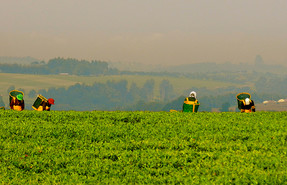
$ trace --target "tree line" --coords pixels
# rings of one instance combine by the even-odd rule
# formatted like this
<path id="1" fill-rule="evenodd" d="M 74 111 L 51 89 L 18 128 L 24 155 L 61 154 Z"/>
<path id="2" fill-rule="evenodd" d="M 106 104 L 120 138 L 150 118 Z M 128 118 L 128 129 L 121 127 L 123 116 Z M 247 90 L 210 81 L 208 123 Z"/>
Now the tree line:
<path id="1" fill-rule="evenodd" d="M 155 83 L 153 79 L 150 79 L 146 81 L 142 87 L 138 87 L 134 82 L 130 86 L 126 80 L 122 80 L 117 82 L 113 81 L 108 81 L 105 83 L 99 83 L 97 82 L 92 85 L 87 85 L 78 83 L 67 88 L 62 87 L 36 90 L 32 90 L 26 93 L 27 97 L 34 98 L 39 94 L 40 94 L 47 98 L 54 98 L 56 103 L 53 107 L 53 110 L 71 110 L 82 111 L 103 110 L 114 111 L 118 110 L 127 111 L 169 111 L 173 109 L 178 111 L 182 110 L 182 105 L 185 98 L 189 93 L 190 89 L 186 89 L 184 95 L 175 94 L 172 84 L 167 80 L 162 80 L 159 86 L 159 98 L 155 94 Z M 237 107 L 236 95 L 241 92 L 248 92 L 252 94 L 252 99 L 256 102 L 261 102 L 270 96 L 270 94 L 259 94 L 248 87 L 242 87 L 238 88 L 234 87 L 229 87 L 218 89 L 211 91 L 205 87 L 201 88 L 192 88 L 197 92 L 198 96 L 197 97 L 201 105 L 200 106 L 199 111 L 211 112 L 215 107 L 218 111 L 225 112 L 230 111 L 229 107 Z M 8 88 L 7 92 L 15 88 L 12 86 Z M 280 98 L 280 96 L 272 96 L 275 98 Z M 1 104 L 2 97 L 0 97 L 0 106 Z M 24 92 L 24 89 L 17 89 Z M 30 107 L 32 106 L 28 105 L 26 106 Z"/>
<path id="2" fill-rule="evenodd" d="M 207 87 L 199 88 L 192 88 L 197 92 L 200 103 L 200 111 L 210 111 L 214 108 L 218 108 L 222 111 L 227 111 L 229 107 L 236 106 L 236 101 L 235 97 L 237 93 L 244 92 L 250 92 L 253 99 L 257 102 L 261 102 L 264 100 L 270 100 L 270 96 L 275 99 L 286 98 L 287 90 L 287 76 L 281 74 L 250 72 L 243 71 L 235 72 L 200 72 L 187 74 L 162 72 L 143 72 L 121 71 L 114 69 L 110 69 L 107 62 L 95 61 L 91 61 L 71 59 L 56 58 L 48 61 L 47 63 L 43 62 L 33 62 L 29 65 L 11 64 L 0 64 L 0 72 L 13 73 L 50 74 L 67 73 L 73 75 L 108 75 L 117 74 L 140 75 L 157 76 L 163 76 L 184 77 L 202 80 L 214 80 L 224 82 L 230 82 L 239 84 L 243 87 L 239 88 L 231 86 L 210 91 Z M 191 89 L 187 88 L 183 95 L 174 93 L 172 84 L 167 80 L 163 80 L 160 84 L 159 88 L 160 94 L 157 98 L 154 93 L 155 85 L 153 78 L 146 81 L 143 87 L 139 87 L 134 83 L 128 87 L 128 83 L 125 79 L 119 82 L 108 81 L 107 83 L 95 83 L 90 86 L 83 84 L 76 84 L 67 88 L 55 88 L 43 89 L 38 91 L 32 90 L 27 95 L 32 98 L 39 94 L 49 97 L 53 97 L 57 102 L 56 109 L 59 110 L 137 110 L 166 111 L 173 109 L 180 110 L 184 99 Z M 2 98 L 0 95 L 0 106 L 5 106 Z M 13 90 L 12 86 L 8 91 Z M 23 91 L 25 89 L 17 89 Z M 255 88 L 250 88 L 252 86 Z"/>
<path id="3" fill-rule="evenodd" d="M 162 80 L 159 86 L 159 98 L 155 94 L 155 83 L 153 79 L 150 79 L 145 82 L 143 86 L 139 88 L 134 82 L 129 86 L 127 80 L 122 80 L 117 82 L 113 81 L 108 81 L 105 83 L 95 83 L 91 85 L 80 84 L 78 83 L 67 88 L 62 87 L 58 88 L 41 89 L 37 91 L 33 90 L 27 92 L 23 89 L 17 89 L 24 92 L 29 97 L 34 99 L 39 93 L 47 98 L 54 98 L 56 102 L 56 106 L 53 106 L 53 110 L 75 110 L 80 111 L 103 110 L 116 111 L 114 110 L 131 111 L 169 111 L 173 109 L 178 111 L 182 110 L 182 105 L 185 98 L 189 93 L 190 89 L 185 90 L 184 94 L 175 94 L 172 84 L 167 80 Z M 219 88 L 211 91 L 207 87 L 199 88 L 192 88 L 198 93 L 197 97 L 201 105 L 200 106 L 199 111 L 211 112 L 215 108 L 219 111 L 224 112 L 228 112 L 230 107 L 237 107 L 236 95 L 241 92 L 249 92 L 252 96 L 252 98 L 257 104 L 271 98 L 278 99 L 285 98 L 281 95 L 267 93 L 269 92 L 259 93 L 247 86 L 238 88 L 234 87 Z M 1 95 L 0 97 L 0 107 L 5 105 Z M 16 87 L 12 86 L 7 89 L 8 93 Z M 31 107 L 31 105 L 27 105 L 27 107 Z"/>
<path id="4" fill-rule="evenodd" d="M 160 95 L 160 99 L 156 98 L 155 93 L 155 81 L 151 79 L 145 82 L 142 87 L 138 87 L 134 82 L 129 86 L 127 80 L 122 80 L 118 82 L 110 81 L 105 82 L 107 83 L 95 83 L 92 85 L 87 85 L 78 83 L 67 88 L 62 87 L 60 88 L 41 89 L 37 91 L 32 90 L 26 94 L 32 98 L 39 94 L 40 94 L 47 98 L 54 98 L 56 102 L 55 110 L 77 110 L 81 111 L 88 110 L 126 110 L 130 107 L 138 102 L 157 102 L 172 99 L 176 96 L 173 90 L 173 86 L 171 84 L 168 80 L 162 80 L 159 87 Z"/>
<path id="5" fill-rule="evenodd" d="M 34 74 L 42 74 L 40 75 L 55 74 L 66 73 L 72 75 L 95 75 L 108 74 L 113 73 L 111 74 L 117 73 L 117 70 L 108 68 L 108 62 L 96 61 L 79 60 L 70 58 L 67 59 L 61 58 L 50 59 L 46 64 L 44 61 L 39 62 L 35 61 L 30 64 L 23 65 L 19 64 L 0 64 L 0 72 L 7 73 L 11 73 Z"/>

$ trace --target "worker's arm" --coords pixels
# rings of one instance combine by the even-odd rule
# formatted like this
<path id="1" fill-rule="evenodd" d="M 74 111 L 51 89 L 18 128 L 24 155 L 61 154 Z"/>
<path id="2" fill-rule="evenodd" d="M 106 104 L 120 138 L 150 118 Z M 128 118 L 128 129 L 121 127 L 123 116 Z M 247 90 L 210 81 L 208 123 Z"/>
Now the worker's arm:
<path id="1" fill-rule="evenodd" d="M 25 106 L 25 103 L 23 99 L 20 103 L 21 105 L 22 110 L 24 110 Z"/>
<path id="2" fill-rule="evenodd" d="M 12 100 L 10 102 L 10 108 L 13 109 L 13 105 L 15 105 L 15 101 L 13 97 Z"/>
<path id="3" fill-rule="evenodd" d="M 251 102 L 251 106 L 252 112 L 255 112 L 255 105 L 253 99 Z"/>
<path id="4" fill-rule="evenodd" d="M 188 102 L 188 97 L 184 99 L 184 102 L 182 106 L 182 110 L 184 110 L 184 105 L 187 100 Z"/>
<path id="5" fill-rule="evenodd" d="M 255 106 L 254 105 L 251 107 L 253 113 L 254 111 L 255 113 Z"/>
<path id="6" fill-rule="evenodd" d="M 42 105 L 43 109 L 44 112 L 46 110 L 47 102 L 46 101 L 43 101 L 41 105 Z"/>
<path id="7" fill-rule="evenodd" d="M 46 110 L 46 111 L 50 111 L 50 106 L 48 106 Z"/>

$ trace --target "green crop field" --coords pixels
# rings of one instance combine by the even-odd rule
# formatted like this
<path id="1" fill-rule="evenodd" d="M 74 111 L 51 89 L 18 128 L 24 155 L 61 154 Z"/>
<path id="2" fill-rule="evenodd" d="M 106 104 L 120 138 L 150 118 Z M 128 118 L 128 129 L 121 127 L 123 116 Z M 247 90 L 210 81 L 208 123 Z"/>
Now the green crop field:
<path id="1" fill-rule="evenodd" d="M 287 112 L 258 112 L 250 114 L 234 113 L 196 113 L 166 112 L 122 112 L 94 111 L 90 112 L 60 111 L 43 112 L 27 111 L 18 112 L 10 110 L 2 110 L 0 114 L 0 184 L 287 184 L 287 178 Z"/>

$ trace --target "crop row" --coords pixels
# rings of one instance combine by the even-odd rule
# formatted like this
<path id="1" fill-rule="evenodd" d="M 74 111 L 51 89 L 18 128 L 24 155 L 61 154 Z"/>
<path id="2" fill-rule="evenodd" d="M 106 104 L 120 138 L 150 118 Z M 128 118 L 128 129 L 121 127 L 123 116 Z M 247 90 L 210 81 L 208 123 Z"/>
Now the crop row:
<path id="1" fill-rule="evenodd" d="M 4 184 L 25 184 L 29 183 L 34 184 L 42 183 L 59 184 L 104 183 L 130 184 L 139 183 L 151 184 L 160 183 L 175 184 L 179 183 L 190 184 L 215 183 L 258 184 L 283 184 L 287 182 L 286 168 L 287 164 L 287 137 L 286 112 L 257 112 L 253 114 L 227 113 L 135 112 L 122 112 L 94 111 L 90 112 L 62 111 L 41 112 L 29 111 L 16 112 L 11 110 L 0 111 L 0 181 Z"/>

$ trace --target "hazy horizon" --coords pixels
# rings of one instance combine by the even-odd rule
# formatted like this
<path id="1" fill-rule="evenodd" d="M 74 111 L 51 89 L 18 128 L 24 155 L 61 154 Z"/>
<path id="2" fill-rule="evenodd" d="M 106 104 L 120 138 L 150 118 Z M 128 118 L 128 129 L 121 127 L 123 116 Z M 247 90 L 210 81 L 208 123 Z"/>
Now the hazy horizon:
<path id="1" fill-rule="evenodd" d="M 256 55 L 260 55 L 266 64 L 277 64 L 286 65 L 287 59 L 287 25 L 285 20 L 287 1 L 279 0 L 274 1 L 264 0 L 219 1 L 205 0 L 200 1 L 186 0 L 174 0 L 140 1 L 124 0 L 120 1 L 112 0 L 107 1 L 101 0 L 64 0 L 60 1 L 52 0 L 35 1 L 31 0 L 21 1 L 11 1 L 5 0 L 1 3 L 0 12 L 0 56 L 23 57 L 29 56 L 45 61 L 57 57 L 129 63 L 133 62 L 145 64 L 167 65 L 209 62 L 222 63 L 226 62 L 237 63 L 253 63 Z"/>

